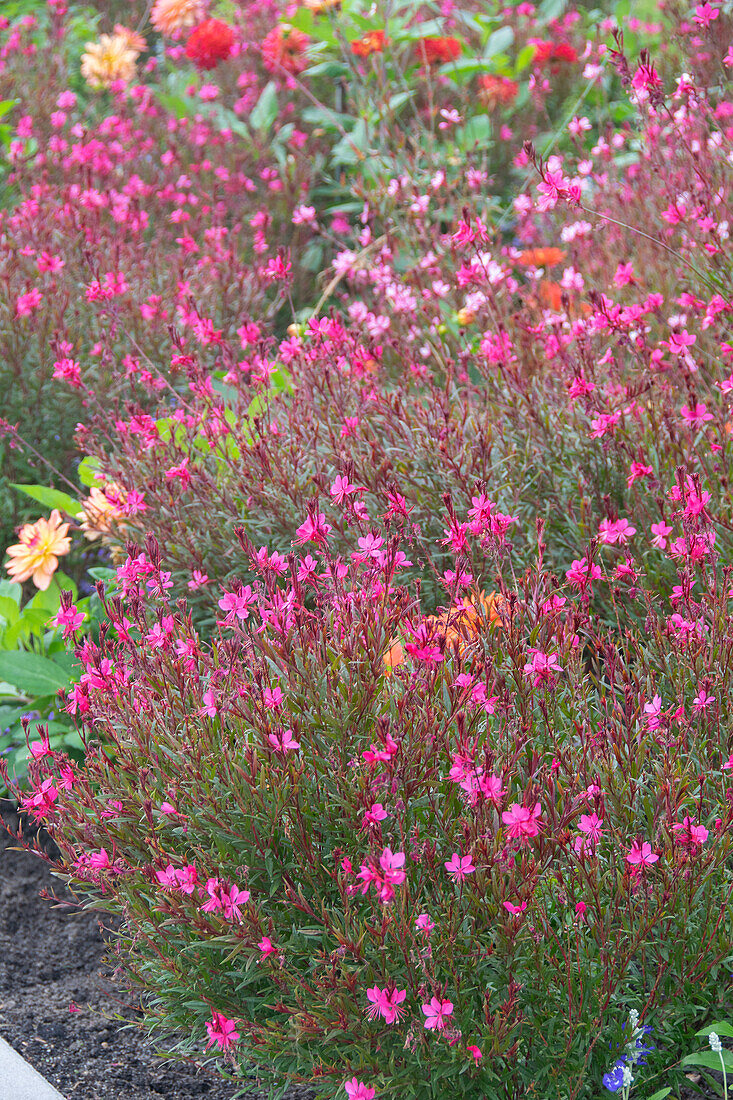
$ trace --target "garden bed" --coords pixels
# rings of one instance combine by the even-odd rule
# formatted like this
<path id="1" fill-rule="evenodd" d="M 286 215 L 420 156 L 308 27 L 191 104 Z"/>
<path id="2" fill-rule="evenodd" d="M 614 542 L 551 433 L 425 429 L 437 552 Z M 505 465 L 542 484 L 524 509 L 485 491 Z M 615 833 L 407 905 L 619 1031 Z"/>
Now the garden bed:
<path id="1" fill-rule="evenodd" d="M 144 1042 L 139 1031 L 124 1024 L 136 1018 L 124 991 L 104 976 L 102 969 L 105 941 L 96 916 L 57 908 L 38 896 L 43 889 L 61 893 L 46 862 L 31 854 L 15 850 L 17 842 L 3 830 L 0 836 L 0 1035 L 69 1100 L 116 1100 L 123 1095 L 129 1100 L 233 1100 L 238 1090 L 215 1074 L 191 1064 L 163 1062 Z M 17 828 L 16 814 L 4 811 L 3 822 L 11 828 Z M 290 1100 L 307 1093 L 291 1089 Z"/>

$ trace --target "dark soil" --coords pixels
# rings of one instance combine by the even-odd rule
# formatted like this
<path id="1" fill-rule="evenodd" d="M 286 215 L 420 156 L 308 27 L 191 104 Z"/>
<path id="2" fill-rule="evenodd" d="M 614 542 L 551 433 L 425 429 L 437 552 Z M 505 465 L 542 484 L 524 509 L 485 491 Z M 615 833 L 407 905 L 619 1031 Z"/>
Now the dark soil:
<path id="1" fill-rule="evenodd" d="M 125 1007 L 125 993 L 100 972 L 106 944 L 96 916 L 54 906 L 38 896 L 43 889 L 62 895 L 61 884 L 53 877 L 46 862 L 38 856 L 18 849 L 19 842 L 7 834 L 0 820 L 0 1035 L 69 1100 L 198 1100 L 231 1100 L 242 1092 L 214 1072 L 191 1064 L 165 1062 L 154 1054 L 137 1028 L 125 1028 L 125 1022 L 135 1020 L 135 1011 Z M 0 811 L 5 824 L 15 831 L 19 822 L 6 805 Z M 306 1100 L 306 1091 L 293 1089 L 288 1095 L 289 1100 Z M 263 1092 L 255 1090 L 247 1094 L 252 1100 Z"/>

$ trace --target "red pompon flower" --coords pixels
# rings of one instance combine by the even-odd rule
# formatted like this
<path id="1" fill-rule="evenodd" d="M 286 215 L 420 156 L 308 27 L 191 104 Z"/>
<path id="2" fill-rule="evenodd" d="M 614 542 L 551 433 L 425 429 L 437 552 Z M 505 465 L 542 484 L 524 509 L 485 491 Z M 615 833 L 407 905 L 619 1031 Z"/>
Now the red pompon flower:
<path id="1" fill-rule="evenodd" d="M 380 29 L 369 32 L 359 39 L 351 43 L 351 50 L 354 55 L 360 57 L 365 58 L 374 53 L 381 53 L 389 43 L 389 39 L 386 38 L 385 31 Z"/>
<path id="2" fill-rule="evenodd" d="M 265 68 L 270 72 L 276 74 L 283 70 L 294 75 L 301 73 L 307 66 L 308 62 L 306 51 L 310 41 L 307 35 L 288 24 L 282 24 L 274 27 L 264 38 L 261 45 L 262 60 Z"/>
<path id="3" fill-rule="evenodd" d="M 197 68 L 204 70 L 210 70 L 216 67 L 220 62 L 228 59 L 231 55 L 235 37 L 232 27 L 220 20 L 214 19 L 208 19 L 194 29 L 187 43 L 185 52 L 187 57 L 193 61 Z"/>
<path id="4" fill-rule="evenodd" d="M 578 61 L 578 54 L 570 44 L 565 42 L 541 42 L 535 43 L 536 51 L 534 57 L 534 63 L 540 65 L 549 64 L 552 72 L 558 71 L 558 62 L 573 63 Z"/>
<path id="5" fill-rule="evenodd" d="M 416 50 L 419 60 L 429 65 L 449 62 L 457 59 L 461 52 L 461 43 L 456 37 L 424 37 L 416 45 Z"/>

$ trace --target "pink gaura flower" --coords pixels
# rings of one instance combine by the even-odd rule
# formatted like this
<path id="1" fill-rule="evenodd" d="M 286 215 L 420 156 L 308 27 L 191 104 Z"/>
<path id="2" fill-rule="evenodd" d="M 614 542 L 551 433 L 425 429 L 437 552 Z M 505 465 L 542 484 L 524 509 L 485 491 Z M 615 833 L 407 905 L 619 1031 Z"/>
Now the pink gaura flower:
<path id="1" fill-rule="evenodd" d="M 446 861 L 444 865 L 449 875 L 459 881 L 463 881 L 466 876 L 475 872 L 476 868 L 473 864 L 471 855 L 461 857 L 458 852 L 454 852 L 450 861 Z"/>
<path id="2" fill-rule="evenodd" d="M 650 866 L 659 859 L 659 855 L 653 852 L 651 845 L 647 842 L 640 843 L 638 840 L 634 840 L 631 848 L 626 856 L 626 861 L 634 867 L 643 867 Z"/>
<path id="3" fill-rule="evenodd" d="M 685 832 L 684 836 L 680 838 L 682 842 L 692 847 L 697 846 L 702 846 L 708 838 L 709 832 L 703 825 L 697 824 L 687 815 L 681 823 L 676 823 L 672 826 L 673 832 Z"/>
<path id="4" fill-rule="evenodd" d="M 555 674 L 564 671 L 558 662 L 556 653 L 547 654 L 538 650 L 530 650 L 531 658 L 524 666 L 525 676 L 533 679 L 533 686 L 537 687 L 546 682 L 553 683 Z"/>
<path id="5" fill-rule="evenodd" d="M 667 545 L 667 537 L 672 531 L 672 527 L 661 521 L 651 525 L 651 530 L 654 536 L 651 541 L 651 544 L 658 549 L 665 549 Z"/>
<path id="6" fill-rule="evenodd" d="M 349 1100 L 374 1100 L 375 1094 L 375 1089 L 360 1081 L 354 1076 L 351 1080 L 344 1081 L 344 1087 Z"/>
<path id="7" fill-rule="evenodd" d="M 527 909 L 527 903 L 525 900 L 518 905 L 506 901 L 502 903 L 504 907 L 511 915 L 519 915 Z"/>
<path id="8" fill-rule="evenodd" d="M 422 1005 L 422 1011 L 426 1017 L 424 1024 L 424 1028 L 428 1030 L 443 1030 L 446 1026 L 447 1018 L 452 1015 L 454 1006 L 449 1000 L 440 1000 L 436 997 L 433 997 L 430 1002 Z"/>
<path id="9" fill-rule="evenodd" d="M 327 522 L 324 514 L 319 513 L 310 515 L 296 530 L 296 541 L 301 544 L 309 542 L 314 542 L 320 545 L 325 543 L 332 528 Z"/>
<path id="10" fill-rule="evenodd" d="M 700 428 L 707 422 L 713 420 L 713 415 L 707 411 L 706 404 L 696 402 L 690 406 L 684 404 L 680 410 L 682 417 L 694 428 Z"/>
<path id="11" fill-rule="evenodd" d="M 278 734 L 272 733 L 268 735 L 268 739 L 272 747 L 277 751 L 285 753 L 298 750 L 301 744 L 293 738 L 293 730 L 287 729 Z"/>
<path id="12" fill-rule="evenodd" d="M 260 950 L 264 958 L 277 953 L 277 948 L 273 945 L 271 939 L 268 937 L 264 936 L 257 945 L 258 949 Z"/>
<path id="13" fill-rule="evenodd" d="M 508 810 L 502 813 L 502 821 L 507 827 L 507 835 L 509 839 L 517 839 L 522 845 L 539 834 L 543 825 L 541 818 L 541 803 L 536 803 L 532 810 L 517 803 L 513 803 Z"/>
<path id="14" fill-rule="evenodd" d="M 702 711 L 704 712 L 708 706 L 715 702 L 716 697 L 709 694 L 705 688 L 700 688 L 696 696 L 693 701 L 693 710 L 697 713 Z"/>
<path id="15" fill-rule="evenodd" d="M 235 1045 L 240 1036 L 236 1029 L 236 1021 L 228 1018 L 219 1012 L 213 1011 L 211 1021 L 206 1023 L 206 1027 L 209 1037 L 207 1048 L 215 1044 L 222 1050 L 226 1050 Z"/>
<path id="16" fill-rule="evenodd" d="M 381 1016 L 390 1025 L 396 1022 L 404 1014 L 405 1010 L 399 1006 L 406 1000 L 406 990 L 389 989 L 389 986 L 381 990 L 377 985 L 367 990 L 367 997 L 370 1003 L 367 1013 L 368 1018 L 373 1020 Z"/>
<path id="17" fill-rule="evenodd" d="M 471 1054 L 474 1060 L 474 1062 L 477 1066 L 481 1061 L 483 1056 L 481 1051 L 479 1047 L 475 1045 L 470 1045 L 466 1047 L 467 1053 Z"/>

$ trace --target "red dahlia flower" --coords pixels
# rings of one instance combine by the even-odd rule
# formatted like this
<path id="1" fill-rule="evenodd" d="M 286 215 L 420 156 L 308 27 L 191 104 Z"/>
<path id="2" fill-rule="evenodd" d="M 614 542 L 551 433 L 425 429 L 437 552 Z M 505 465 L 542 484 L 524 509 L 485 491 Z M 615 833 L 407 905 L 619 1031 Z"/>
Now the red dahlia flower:
<path id="1" fill-rule="evenodd" d="M 227 24 L 220 20 L 214 19 L 208 19 L 193 30 L 186 45 L 186 56 L 195 62 L 197 69 L 208 70 L 215 68 L 222 61 L 226 60 L 230 57 L 235 38 L 233 29 Z"/>
<path id="2" fill-rule="evenodd" d="M 534 57 L 534 63 L 540 65 L 549 63 L 552 72 L 556 72 L 558 68 L 558 62 L 575 63 L 578 59 L 578 55 L 574 48 L 566 42 L 547 42 L 535 42 L 536 51 Z"/>
<path id="3" fill-rule="evenodd" d="M 417 43 L 416 48 L 419 59 L 429 65 L 440 63 L 446 63 L 454 60 L 461 54 L 461 43 L 456 37 L 425 37 Z"/>
<path id="4" fill-rule="evenodd" d="M 270 72 L 276 74 L 282 70 L 295 75 L 301 73 L 308 65 L 306 50 L 310 42 L 309 36 L 288 24 L 282 24 L 274 27 L 264 38 L 261 45 L 262 56 L 264 67 Z"/>

